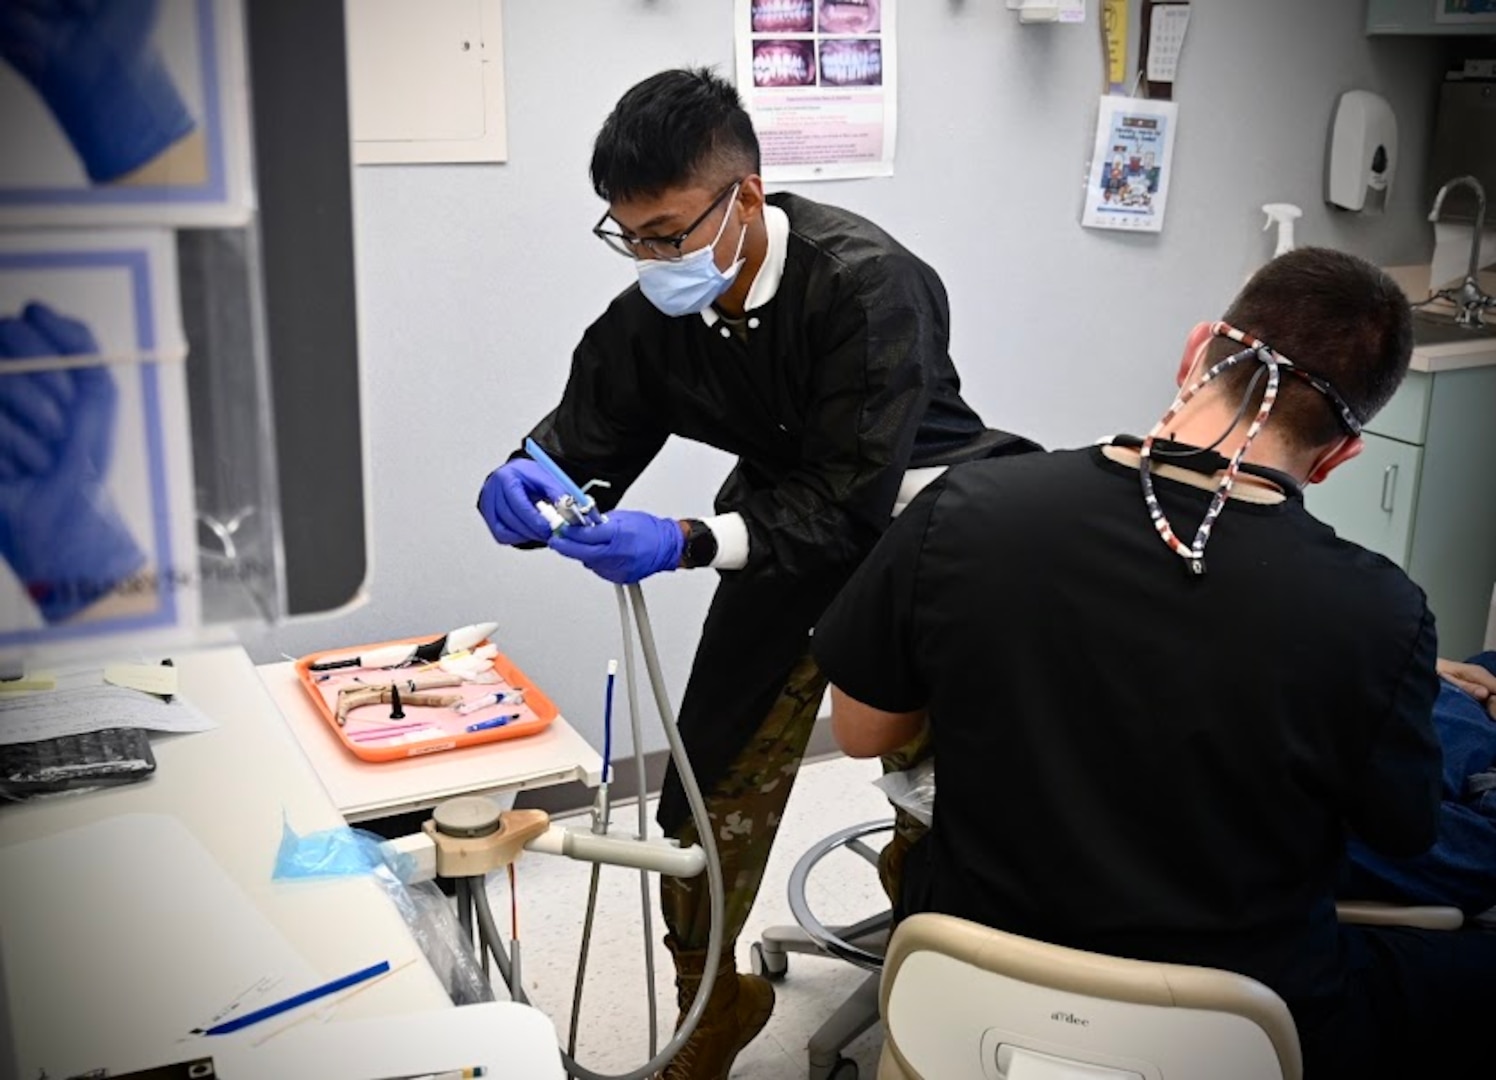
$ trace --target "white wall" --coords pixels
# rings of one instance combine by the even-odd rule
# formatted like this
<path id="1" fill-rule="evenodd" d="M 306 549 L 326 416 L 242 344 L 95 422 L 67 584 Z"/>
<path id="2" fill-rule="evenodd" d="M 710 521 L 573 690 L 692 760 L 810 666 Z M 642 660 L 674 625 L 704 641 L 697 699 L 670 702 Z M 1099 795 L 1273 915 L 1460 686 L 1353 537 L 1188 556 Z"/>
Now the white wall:
<path id="1" fill-rule="evenodd" d="M 1176 92 L 1181 114 L 1166 228 L 1157 238 L 1082 230 L 1076 222 L 1102 75 L 1095 8 L 1086 27 L 1021 27 L 999 0 L 900 0 L 900 122 L 894 178 L 796 186 L 803 193 L 868 214 L 940 270 L 951 294 L 954 352 L 968 399 L 990 422 L 1059 446 L 1147 428 L 1168 403 L 1179 346 L 1194 321 L 1219 315 L 1247 274 L 1273 250 L 1259 207 L 1274 200 L 1301 204 L 1300 242 L 1332 245 L 1387 264 L 1418 261 L 1431 248 L 1422 170 L 1439 73 L 1436 42 L 1364 37 L 1364 0 L 1196 0 Z M 372 553 L 366 606 L 284 627 L 245 640 L 256 660 L 443 629 L 488 617 L 501 621 L 500 646 L 557 700 L 569 720 L 599 746 L 605 662 L 620 651 L 612 588 L 559 557 L 497 549 L 472 507 L 481 480 L 560 395 L 574 341 L 632 272 L 588 233 L 602 209 L 586 179 L 592 138 L 618 95 L 663 67 L 707 63 L 732 76 L 731 0 L 509 0 L 503 9 L 510 161 L 502 166 L 381 166 L 358 169 L 355 191 Z M 1324 144 L 1337 95 L 1356 86 L 1384 94 L 1398 113 L 1403 153 L 1390 211 L 1381 219 L 1333 215 L 1321 200 Z M 630 494 L 626 504 L 668 515 L 704 514 L 730 460 L 718 452 L 673 441 Z M 664 574 L 646 587 L 677 704 L 715 575 Z M 650 750 L 664 745 L 653 721 L 646 722 Z"/>

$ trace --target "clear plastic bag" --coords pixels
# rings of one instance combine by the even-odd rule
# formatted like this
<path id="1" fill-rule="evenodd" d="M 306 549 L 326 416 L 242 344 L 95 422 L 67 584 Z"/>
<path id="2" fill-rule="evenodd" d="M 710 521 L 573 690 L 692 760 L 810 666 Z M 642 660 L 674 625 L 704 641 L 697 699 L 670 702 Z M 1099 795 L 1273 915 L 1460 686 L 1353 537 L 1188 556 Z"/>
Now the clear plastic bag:
<path id="1" fill-rule="evenodd" d="M 484 974 L 458 922 L 451 903 L 433 880 L 405 885 L 387 865 L 374 870 L 374 876 L 401 914 L 431 966 L 442 982 L 455 1006 L 495 1001 L 495 996 L 490 981 Z"/>
<path id="2" fill-rule="evenodd" d="M 935 793 L 934 757 L 928 757 L 908 770 L 886 773 L 873 783 L 882 790 L 893 804 L 909 813 L 927 827 L 931 826 Z"/>
<path id="3" fill-rule="evenodd" d="M 379 835 L 345 826 L 299 836 L 286 821 L 283 825 L 283 836 L 273 876 L 275 880 L 309 879 L 370 874 L 390 898 L 455 1005 L 495 1001 L 494 992 L 458 923 L 452 904 L 433 880 L 408 885 L 403 879 L 411 876 L 411 857 L 394 852 Z"/>

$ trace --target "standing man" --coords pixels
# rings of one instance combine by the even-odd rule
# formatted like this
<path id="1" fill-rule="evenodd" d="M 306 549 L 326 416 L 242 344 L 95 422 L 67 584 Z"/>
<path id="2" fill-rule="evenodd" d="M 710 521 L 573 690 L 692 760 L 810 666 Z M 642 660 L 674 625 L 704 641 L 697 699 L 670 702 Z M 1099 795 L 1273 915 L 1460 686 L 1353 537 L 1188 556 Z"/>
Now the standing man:
<path id="1" fill-rule="evenodd" d="M 1040 940 L 1105 954 L 1238 971 L 1274 989 L 1294 1015 L 1308 1079 L 1426 1076 L 1425 1063 L 1489 1053 L 1489 1020 L 1496 1007 L 1496 933 L 1339 925 L 1334 890 L 1350 835 L 1384 855 L 1415 855 L 1434 842 L 1440 795 L 1440 749 L 1430 719 L 1437 688 L 1435 622 L 1421 590 L 1392 562 L 1339 537 L 1305 510 L 1302 491 L 1361 450 L 1360 429 L 1393 396 L 1408 367 L 1412 343 L 1410 309 L 1399 287 L 1376 267 L 1339 252 L 1305 247 L 1259 269 L 1221 322 L 1196 325 L 1179 364 L 1180 396 L 1147 440 L 1119 436 L 1104 446 L 952 468 L 895 523 L 817 625 L 814 655 L 833 682 L 833 732 L 849 755 L 877 756 L 929 724 L 938 778 L 932 828 L 908 853 L 901 910 L 941 912 Z"/>
<path id="2" fill-rule="evenodd" d="M 680 728 L 713 820 L 727 894 L 722 956 L 708 957 L 709 905 L 705 878 L 662 880 L 662 904 L 683 1014 L 708 964 L 721 965 L 703 1020 L 665 1075 L 671 1078 L 719 1079 L 771 1015 L 773 991 L 766 979 L 736 973 L 732 951 L 758 889 L 776 830 L 827 684 L 808 651 L 815 620 L 903 505 L 948 464 L 1033 449 L 1027 440 L 987 428 L 962 398 L 950 355 L 947 298 L 936 273 L 869 220 L 795 195 L 764 196 L 757 138 L 734 88 L 707 70 L 670 70 L 645 80 L 625 93 L 597 136 L 590 170 L 594 188 L 609 205 L 593 232 L 616 253 L 633 259 L 639 278 L 584 332 L 561 403 L 530 434 L 573 478 L 609 482 L 599 497 L 607 523 L 553 535 L 534 503 L 562 495 L 537 464 L 517 455 L 486 478 L 477 506 L 497 541 L 507 545 L 546 544 L 614 583 L 633 583 L 661 571 L 713 568 L 720 576 L 680 709 Z M 738 455 L 710 516 L 678 519 L 612 508 L 673 434 Z M 660 800 L 659 819 L 667 834 L 694 843 L 695 831 L 673 766 Z"/>

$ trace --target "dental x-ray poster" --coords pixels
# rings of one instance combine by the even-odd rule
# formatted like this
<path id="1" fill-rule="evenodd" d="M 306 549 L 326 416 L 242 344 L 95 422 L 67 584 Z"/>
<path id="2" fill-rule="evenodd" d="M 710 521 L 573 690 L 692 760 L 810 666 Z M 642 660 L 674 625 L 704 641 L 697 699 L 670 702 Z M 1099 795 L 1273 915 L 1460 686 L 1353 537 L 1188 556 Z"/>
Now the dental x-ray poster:
<path id="1" fill-rule="evenodd" d="M 136 642 L 192 630 L 199 618 L 185 360 L 173 237 L 167 230 L 81 230 L 61 232 L 0 231 L 0 653 L 25 654 L 46 646 L 91 643 L 109 635 L 130 633 Z"/>
<path id="2" fill-rule="evenodd" d="M 1176 102 L 1106 95 L 1102 97 L 1084 202 L 1082 226 L 1140 232 L 1158 232 L 1162 229 L 1171 170 L 1172 153 L 1178 112 Z"/>
<path id="3" fill-rule="evenodd" d="M 895 0 L 736 0 L 735 22 L 738 88 L 754 123 L 761 147 L 764 179 L 771 181 L 827 180 L 892 175 L 897 118 Z"/>
<path id="4" fill-rule="evenodd" d="M 241 226 L 250 218 L 252 194 L 242 0 L 2 0 L 0 14 L 0 226 L 20 227 L 96 225 Z"/>

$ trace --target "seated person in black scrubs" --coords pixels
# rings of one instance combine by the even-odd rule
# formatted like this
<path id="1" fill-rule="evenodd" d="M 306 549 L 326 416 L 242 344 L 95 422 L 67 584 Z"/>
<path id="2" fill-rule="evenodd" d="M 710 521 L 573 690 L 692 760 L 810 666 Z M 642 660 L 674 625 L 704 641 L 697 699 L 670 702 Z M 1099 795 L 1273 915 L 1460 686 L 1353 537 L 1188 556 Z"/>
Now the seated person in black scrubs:
<path id="1" fill-rule="evenodd" d="M 1359 452 L 1361 426 L 1393 396 L 1411 360 L 1410 310 L 1397 285 L 1370 264 L 1335 251 L 1302 248 L 1277 258 L 1252 277 L 1220 323 L 1199 323 L 1190 334 L 1179 369 L 1180 396 L 1151 434 L 1081 449 L 954 466 L 909 505 L 816 626 L 813 653 L 833 685 L 833 729 L 847 753 L 867 757 L 904 744 L 928 722 L 939 773 L 931 830 L 907 856 L 902 911 L 939 911 L 1040 940 L 1112 955 L 1229 969 L 1259 980 L 1284 998 L 1297 1021 L 1308 1078 L 1424 1075 L 1417 1055 L 1489 1057 L 1489 1021 L 1496 1013 L 1496 934 L 1339 925 L 1333 898 L 1349 835 L 1391 856 L 1421 853 L 1434 841 L 1440 802 L 1440 750 L 1429 716 L 1439 687 L 1434 620 L 1421 590 L 1392 562 L 1341 538 L 1306 511 L 1301 491 Z"/>

